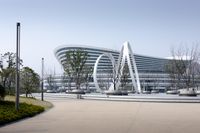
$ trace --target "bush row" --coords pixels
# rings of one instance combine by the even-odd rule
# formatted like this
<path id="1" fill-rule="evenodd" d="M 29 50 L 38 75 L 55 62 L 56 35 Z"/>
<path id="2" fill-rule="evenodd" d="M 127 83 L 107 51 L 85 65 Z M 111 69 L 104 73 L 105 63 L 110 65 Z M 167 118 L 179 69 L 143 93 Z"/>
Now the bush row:
<path id="1" fill-rule="evenodd" d="M 30 104 L 22 103 L 19 104 L 19 111 L 16 111 L 15 108 L 15 103 L 10 101 L 0 101 L 0 126 L 10 122 L 18 120 L 23 118 L 30 117 L 34 116 L 35 115 L 44 111 L 44 108 L 43 107 Z"/>

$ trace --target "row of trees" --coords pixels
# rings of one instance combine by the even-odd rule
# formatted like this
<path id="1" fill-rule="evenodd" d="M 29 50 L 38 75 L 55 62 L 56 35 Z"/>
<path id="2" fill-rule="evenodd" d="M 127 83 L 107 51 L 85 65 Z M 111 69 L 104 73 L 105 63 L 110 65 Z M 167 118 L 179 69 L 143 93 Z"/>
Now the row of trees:
<path id="1" fill-rule="evenodd" d="M 0 70 L 0 88 L 1 98 L 2 100 L 5 95 L 5 94 L 12 95 L 15 93 L 15 80 L 16 66 L 15 62 L 16 58 L 16 54 L 15 54 L 11 52 L 4 53 L 6 54 L 1 55 Z M 38 74 L 33 71 L 30 67 L 23 67 L 20 71 L 21 76 L 20 77 L 20 88 L 21 92 L 26 94 L 26 96 L 30 93 L 34 91 L 39 90 L 40 83 L 40 79 Z M 22 67 L 22 60 L 20 60 L 20 64 Z"/>
<path id="2" fill-rule="evenodd" d="M 200 63 L 199 65 L 200 55 L 199 46 L 200 45 L 196 44 L 189 48 L 185 45 L 180 45 L 180 47 L 176 49 L 174 48 L 171 49 L 172 59 L 173 60 L 170 60 L 166 66 L 166 71 L 168 72 L 171 79 L 171 88 L 174 89 L 180 89 L 187 88 L 185 89 L 194 88 L 198 88 L 200 81 Z"/>

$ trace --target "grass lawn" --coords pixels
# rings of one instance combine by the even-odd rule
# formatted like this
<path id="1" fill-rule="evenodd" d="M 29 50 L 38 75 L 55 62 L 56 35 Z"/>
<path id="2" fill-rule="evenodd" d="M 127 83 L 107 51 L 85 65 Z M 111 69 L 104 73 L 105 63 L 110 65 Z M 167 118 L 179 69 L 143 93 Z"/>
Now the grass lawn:
<path id="1" fill-rule="evenodd" d="M 31 117 L 44 111 L 52 107 L 53 105 L 50 103 L 45 101 L 41 101 L 36 99 L 30 98 L 20 97 L 20 100 L 19 111 L 16 111 L 15 108 L 15 97 L 13 96 L 6 96 L 5 99 L 5 101 L 0 101 L 0 126 L 5 124 L 11 122 L 25 118 L 30 117 Z"/>
<path id="2" fill-rule="evenodd" d="M 53 106 L 50 102 L 38 100 L 34 98 L 32 98 L 20 97 L 20 103 L 24 103 L 36 105 L 44 107 L 45 109 L 46 110 L 52 107 Z M 15 96 L 6 96 L 5 99 L 5 101 L 15 101 Z"/>

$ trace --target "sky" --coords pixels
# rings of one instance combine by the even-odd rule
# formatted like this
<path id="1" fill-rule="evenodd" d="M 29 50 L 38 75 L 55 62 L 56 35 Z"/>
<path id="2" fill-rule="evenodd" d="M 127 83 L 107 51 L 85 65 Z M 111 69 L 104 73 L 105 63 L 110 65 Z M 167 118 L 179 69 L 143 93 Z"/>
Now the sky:
<path id="1" fill-rule="evenodd" d="M 34 69 L 37 73 L 41 74 L 41 58 L 45 58 L 45 72 L 46 74 L 54 72 L 58 73 L 62 73 L 61 66 L 56 59 L 54 55 L 54 49 L 60 45 L 75 44 L 87 45 L 120 50 L 124 41 L 129 41 L 131 45 L 133 52 L 139 54 L 158 57 L 170 57 L 170 47 L 176 47 L 184 43 L 190 46 L 194 43 L 200 43 L 200 0 L 0 0 L 0 53 L 15 52 L 16 38 L 16 23 L 21 22 L 21 56 L 24 66 L 28 66 Z"/>

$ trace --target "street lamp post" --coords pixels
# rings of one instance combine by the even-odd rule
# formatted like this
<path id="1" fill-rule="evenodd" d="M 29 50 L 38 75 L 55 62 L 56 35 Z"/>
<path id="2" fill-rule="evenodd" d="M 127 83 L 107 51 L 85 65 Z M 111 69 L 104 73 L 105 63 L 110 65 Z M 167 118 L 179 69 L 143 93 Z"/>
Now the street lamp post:
<path id="1" fill-rule="evenodd" d="M 42 58 L 42 67 L 41 80 L 41 99 L 43 102 L 44 99 L 43 90 L 44 82 L 43 84 L 44 76 L 44 58 Z"/>
<path id="2" fill-rule="evenodd" d="M 20 24 L 18 21 L 17 25 L 17 29 L 16 42 L 16 77 L 15 75 L 16 80 L 16 84 L 15 88 L 16 90 L 16 94 L 15 92 L 16 98 L 15 107 L 18 112 L 19 108 L 19 84 L 20 72 L 19 74 L 20 66 Z"/>

